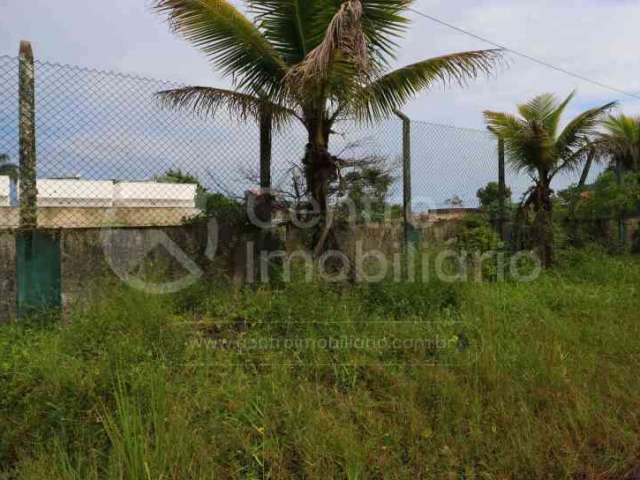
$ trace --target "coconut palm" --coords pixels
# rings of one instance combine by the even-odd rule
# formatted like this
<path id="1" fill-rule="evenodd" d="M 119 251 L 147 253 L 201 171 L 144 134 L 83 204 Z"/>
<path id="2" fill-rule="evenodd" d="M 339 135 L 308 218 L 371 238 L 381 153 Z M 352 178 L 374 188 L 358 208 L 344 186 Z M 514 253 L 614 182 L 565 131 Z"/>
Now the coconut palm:
<path id="1" fill-rule="evenodd" d="M 603 121 L 603 131 L 597 135 L 594 144 L 598 152 L 603 156 L 607 157 L 612 163 L 617 164 L 626 169 L 637 171 L 640 169 L 640 117 L 632 117 L 624 114 L 620 114 L 615 116 L 611 115 Z"/>
<path id="2" fill-rule="evenodd" d="M 533 179 L 534 183 L 523 202 L 521 211 L 526 212 L 532 205 L 534 212 L 533 233 L 532 237 L 543 265 L 547 268 L 553 264 L 552 195 L 551 183 L 555 176 L 562 172 L 577 170 L 588 156 L 591 149 L 588 138 L 595 133 L 604 114 L 614 106 L 615 102 L 585 111 L 570 121 L 564 129 L 560 130 L 560 122 L 563 113 L 575 95 L 574 91 L 563 101 L 559 101 L 554 94 L 547 93 L 536 97 L 527 103 L 518 106 L 518 115 L 488 111 L 484 112 L 486 122 L 490 130 L 504 141 L 509 161 L 516 171 L 525 172 Z"/>
<path id="3" fill-rule="evenodd" d="M 374 121 L 388 116 L 401 107 L 417 93 L 437 83 L 463 83 L 493 69 L 502 54 L 497 49 L 450 54 L 418 62 L 389 72 L 397 44 L 408 24 L 406 16 L 411 0 L 246 0 L 250 16 L 246 16 L 228 0 L 157 0 L 154 9 L 167 16 L 173 29 L 201 50 L 219 71 L 231 79 L 233 86 L 230 90 L 207 87 L 189 87 L 160 93 L 161 99 L 171 107 L 188 108 L 205 115 L 214 114 L 218 108 L 224 108 L 243 119 L 251 117 L 264 122 L 266 117 L 278 126 L 292 119 L 301 121 L 308 133 L 308 141 L 303 162 L 308 194 L 318 205 L 321 213 L 326 212 L 329 184 L 336 177 L 340 161 L 329 153 L 329 142 L 335 122 L 346 117 L 364 121 Z"/>
<path id="4" fill-rule="evenodd" d="M 10 157 L 6 154 L 0 154 L 0 176 L 9 176 L 12 181 L 16 181 L 18 177 L 18 172 L 19 170 L 17 165 L 10 163 Z"/>

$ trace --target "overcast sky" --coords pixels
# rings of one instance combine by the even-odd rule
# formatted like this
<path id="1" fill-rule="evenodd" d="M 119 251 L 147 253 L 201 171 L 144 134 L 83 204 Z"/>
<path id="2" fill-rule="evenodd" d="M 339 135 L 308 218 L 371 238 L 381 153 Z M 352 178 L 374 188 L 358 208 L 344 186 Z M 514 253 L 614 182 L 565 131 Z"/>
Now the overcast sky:
<path id="1" fill-rule="evenodd" d="M 37 57 L 45 60 L 119 71 L 194 84 L 226 85 L 225 81 L 216 75 L 202 54 L 171 33 L 163 19 L 151 12 L 149 0 L 0 0 L 0 54 L 16 55 L 20 39 L 31 39 Z M 598 81 L 615 86 L 623 90 L 640 94 L 640 1 L 636 0 L 477 0 L 417 0 L 415 8 L 488 38 Z M 511 110 L 513 105 L 543 91 L 552 91 L 564 95 L 577 88 L 580 95 L 573 106 L 574 110 L 613 100 L 621 100 L 624 111 L 640 114 L 640 101 L 589 84 L 516 57 L 511 57 L 510 67 L 498 72 L 495 78 L 479 79 L 465 89 L 457 88 L 427 92 L 409 104 L 405 110 L 414 119 L 460 126 L 482 128 L 482 110 Z M 484 43 L 412 14 L 413 22 L 399 52 L 398 66 L 432 56 L 460 50 L 487 48 Z"/>

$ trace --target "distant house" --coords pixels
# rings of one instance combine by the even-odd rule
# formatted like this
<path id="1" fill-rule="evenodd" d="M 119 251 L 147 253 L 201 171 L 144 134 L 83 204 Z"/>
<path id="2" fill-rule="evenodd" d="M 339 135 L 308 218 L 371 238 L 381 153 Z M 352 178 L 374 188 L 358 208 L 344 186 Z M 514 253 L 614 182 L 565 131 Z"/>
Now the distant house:
<path id="1" fill-rule="evenodd" d="M 447 208 L 443 209 L 432 209 L 425 213 L 418 215 L 416 219 L 418 224 L 424 224 L 448 221 L 455 221 L 461 219 L 467 215 L 476 213 L 480 210 L 476 208 Z"/>

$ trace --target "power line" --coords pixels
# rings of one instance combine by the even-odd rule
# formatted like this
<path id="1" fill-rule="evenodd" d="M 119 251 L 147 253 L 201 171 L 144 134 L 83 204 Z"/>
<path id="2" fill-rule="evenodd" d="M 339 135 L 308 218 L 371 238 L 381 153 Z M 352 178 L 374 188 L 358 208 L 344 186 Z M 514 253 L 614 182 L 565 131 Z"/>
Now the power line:
<path id="1" fill-rule="evenodd" d="M 424 13 L 413 8 L 409 8 L 408 10 L 418 15 L 458 32 L 471 37 L 535 63 L 562 73 L 572 77 L 589 83 L 602 88 L 610 90 L 635 99 L 640 101 L 640 96 L 623 90 L 613 86 L 605 84 L 582 75 L 557 66 L 506 46 L 456 26 L 430 15 Z"/>

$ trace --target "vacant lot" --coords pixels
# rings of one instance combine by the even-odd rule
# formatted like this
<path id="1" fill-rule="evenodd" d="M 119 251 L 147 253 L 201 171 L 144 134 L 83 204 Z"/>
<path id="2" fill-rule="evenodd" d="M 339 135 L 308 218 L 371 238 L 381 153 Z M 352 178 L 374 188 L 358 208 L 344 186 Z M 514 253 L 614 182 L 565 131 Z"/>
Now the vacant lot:
<path id="1" fill-rule="evenodd" d="M 104 303 L 63 323 L 50 318 L 0 329 L 0 478 L 52 479 L 317 478 L 444 478 L 449 479 L 632 478 L 640 462 L 640 260 L 630 257 L 610 257 L 594 252 L 565 254 L 561 266 L 530 284 L 392 284 L 346 287 L 299 283 L 278 288 L 235 291 L 222 283 L 204 285 L 173 298 L 148 297 L 132 291 L 116 290 Z"/>

